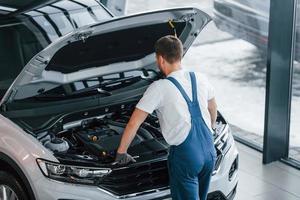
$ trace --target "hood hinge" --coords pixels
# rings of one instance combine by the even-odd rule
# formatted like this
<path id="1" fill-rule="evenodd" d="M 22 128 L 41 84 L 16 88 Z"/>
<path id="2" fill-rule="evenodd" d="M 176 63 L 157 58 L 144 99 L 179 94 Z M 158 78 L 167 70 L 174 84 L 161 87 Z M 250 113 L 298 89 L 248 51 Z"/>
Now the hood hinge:
<path id="1" fill-rule="evenodd" d="M 195 12 L 186 14 L 187 15 L 183 15 L 179 20 L 180 21 L 188 22 L 189 21 L 194 21 L 194 17 L 197 13 L 196 10 Z"/>
<path id="2" fill-rule="evenodd" d="M 15 95 L 16 95 L 17 91 L 17 90 L 15 87 L 14 90 L 13 88 L 9 94 L 7 101 L 7 102 L 11 102 Z"/>
<path id="3" fill-rule="evenodd" d="M 4 112 L 7 111 L 7 107 L 6 104 L 2 104 L 1 106 L 1 110 Z"/>

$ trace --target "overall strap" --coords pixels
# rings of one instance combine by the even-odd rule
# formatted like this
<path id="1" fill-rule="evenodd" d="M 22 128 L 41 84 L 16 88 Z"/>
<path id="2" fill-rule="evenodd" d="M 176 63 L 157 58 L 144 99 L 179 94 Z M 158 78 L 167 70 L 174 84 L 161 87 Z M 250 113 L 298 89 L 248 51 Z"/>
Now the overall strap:
<path id="1" fill-rule="evenodd" d="M 197 93 L 197 84 L 195 74 L 194 72 L 189 72 L 191 78 L 192 90 L 192 99 L 193 97 L 192 101 L 194 102 L 198 102 Z"/>
<path id="2" fill-rule="evenodd" d="M 191 103 L 192 103 L 190 99 L 183 88 L 180 84 L 175 78 L 171 77 L 167 77 L 167 79 L 173 83 L 177 88 L 180 92 L 186 101 L 188 105 Z"/>
<path id="3" fill-rule="evenodd" d="M 171 77 L 167 77 L 167 79 L 173 83 L 178 89 L 188 104 L 193 102 L 197 102 L 197 89 L 196 78 L 194 72 L 189 72 L 190 78 L 191 78 L 192 92 L 192 99 L 193 97 L 192 102 L 190 99 L 183 88 L 180 84 L 175 78 Z"/>
<path id="4" fill-rule="evenodd" d="M 177 80 L 173 77 L 167 77 L 167 79 L 173 83 L 178 89 L 184 98 L 187 103 L 191 117 L 192 118 L 202 117 L 202 116 L 199 104 L 197 98 L 197 87 L 195 74 L 192 72 L 188 73 L 190 74 L 192 90 L 192 98 L 193 96 L 192 102 L 190 99 L 183 88 Z"/>

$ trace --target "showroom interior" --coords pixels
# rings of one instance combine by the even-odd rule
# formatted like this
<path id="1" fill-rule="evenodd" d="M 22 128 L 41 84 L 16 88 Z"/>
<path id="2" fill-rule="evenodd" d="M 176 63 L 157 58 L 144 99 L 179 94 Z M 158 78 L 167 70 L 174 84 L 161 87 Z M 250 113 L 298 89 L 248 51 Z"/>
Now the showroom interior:
<path id="1" fill-rule="evenodd" d="M 206 77 L 213 87 L 218 110 L 216 126 L 213 130 L 214 143 L 217 155 L 207 200 L 300 200 L 300 2 L 296 0 L 69 0 L 0 0 L 0 200 L 88 200 L 101 199 L 105 200 L 122 199 L 134 200 L 143 199 L 171 199 L 167 160 L 170 145 L 163 139 L 156 114 L 150 114 L 139 130 L 128 151 L 136 161 L 123 166 L 115 161 L 119 141 L 136 104 L 151 83 L 163 77 L 155 69 L 154 42 L 162 36 L 173 34 L 181 40 L 183 45 L 182 67 L 188 71 L 194 71 Z"/>

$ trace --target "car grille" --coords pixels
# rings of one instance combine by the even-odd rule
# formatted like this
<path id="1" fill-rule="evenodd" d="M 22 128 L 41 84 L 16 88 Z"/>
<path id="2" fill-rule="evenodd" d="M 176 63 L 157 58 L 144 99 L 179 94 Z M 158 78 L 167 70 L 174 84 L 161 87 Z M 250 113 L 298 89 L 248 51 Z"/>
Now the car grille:
<path id="1" fill-rule="evenodd" d="M 138 166 L 116 169 L 114 170 L 107 176 L 101 181 L 100 187 L 114 194 L 114 195 L 121 196 L 136 193 L 143 192 L 156 189 L 167 187 L 169 186 L 169 180 L 167 166 L 167 161 L 165 160 L 163 161 L 149 163 Z"/>
<path id="2" fill-rule="evenodd" d="M 215 192 L 209 193 L 207 199 L 208 200 L 227 200 L 223 193 L 219 191 L 217 191 Z"/>
<path id="3" fill-rule="evenodd" d="M 156 189 L 169 187 L 169 181 L 167 165 L 167 160 L 162 161 L 144 164 L 137 166 L 132 166 L 124 168 L 115 169 L 107 176 L 102 179 L 98 186 L 113 194 L 118 196 L 122 196 L 130 194 L 138 193 Z M 221 152 L 217 149 L 217 157 L 215 165 L 214 174 L 216 173 L 220 166 L 223 156 Z"/>

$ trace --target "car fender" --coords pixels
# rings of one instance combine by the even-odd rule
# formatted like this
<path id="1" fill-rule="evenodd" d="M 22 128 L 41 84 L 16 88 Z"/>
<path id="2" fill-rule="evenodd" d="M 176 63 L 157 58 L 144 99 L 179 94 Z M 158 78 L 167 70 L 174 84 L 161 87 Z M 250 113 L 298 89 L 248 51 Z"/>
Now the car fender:
<path id="1" fill-rule="evenodd" d="M 40 143 L 31 135 L 27 133 L 11 121 L 0 114 L 0 154 L 2 159 L 8 163 L 13 163 L 11 167 L 17 171 L 19 176 L 21 171 L 26 178 L 31 187 L 32 191 L 36 194 L 35 188 L 39 186 L 34 187 L 34 183 L 38 180 L 44 177 L 37 164 L 36 159 L 41 158 L 56 162 L 59 162 L 48 149 L 47 149 Z"/>

